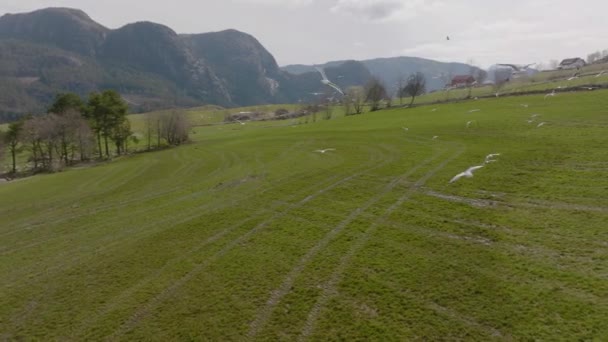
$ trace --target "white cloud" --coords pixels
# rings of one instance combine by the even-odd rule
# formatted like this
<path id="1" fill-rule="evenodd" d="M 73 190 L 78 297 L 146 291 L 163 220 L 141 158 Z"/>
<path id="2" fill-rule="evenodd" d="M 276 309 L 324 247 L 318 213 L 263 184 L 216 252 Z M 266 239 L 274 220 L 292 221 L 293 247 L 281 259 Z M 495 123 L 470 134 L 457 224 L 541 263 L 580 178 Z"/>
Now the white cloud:
<path id="1" fill-rule="evenodd" d="M 415 17 L 427 12 L 440 8 L 444 3 L 438 0 L 381 0 L 338 0 L 336 4 L 330 10 L 335 13 L 348 14 L 362 19 L 375 21 L 378 20 L 401 19 L 401 20 Z"/>

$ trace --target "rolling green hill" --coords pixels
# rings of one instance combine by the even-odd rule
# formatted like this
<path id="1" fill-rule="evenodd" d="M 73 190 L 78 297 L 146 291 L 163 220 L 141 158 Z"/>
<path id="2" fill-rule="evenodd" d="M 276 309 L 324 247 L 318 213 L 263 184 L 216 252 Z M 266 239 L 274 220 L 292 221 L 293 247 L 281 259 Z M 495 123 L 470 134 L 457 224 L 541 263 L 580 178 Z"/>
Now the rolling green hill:
<path id="1" fill-rule="evenodd" d="M 77 169 L 0 184 L 0 332 L 6 340 L 401 340 L 599 340 L 608 339 L 608 259 L 606 151 L 608 120 L 608 99 L 606 90 L 584 93 L 562 94 L 545 101 L 542 96 L 489 99 L 413 109 L 395 109 L 302 125 L 268 122 L 197 127 L 191 144 L 160 152 L 140 154 L 94 167 Z M 451 177 L 473 165 L 482 164 L 489 153 L 501 154 L 472 177 L 449 184 Z M 527 123 L 533 114 L 539 114 L 534 123 Z M 335 148 L 323 154 L 314 150 Z"/>

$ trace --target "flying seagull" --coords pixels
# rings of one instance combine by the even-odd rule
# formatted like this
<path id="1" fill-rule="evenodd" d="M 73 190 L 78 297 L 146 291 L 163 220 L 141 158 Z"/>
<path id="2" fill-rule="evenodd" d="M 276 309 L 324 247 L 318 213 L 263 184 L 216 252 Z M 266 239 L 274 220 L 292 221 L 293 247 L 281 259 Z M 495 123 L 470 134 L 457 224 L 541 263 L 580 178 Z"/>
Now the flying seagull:
<path id="1" fill-rule="evenodd" d="M 573 76 L 569 78 L 568 77 L 567 81 L 571 81 L 576 79 L 579 77 L 577 76 Z"/>
<path id="2" fill-rule="evenodd" d="M 531 115 L 531 119 L 532 117 L 533 119 L 538 117 L 542 115 L 539 114 L 535 114 Z"/>
<path id="3" fill-rule="evenodd" d="M 237 119 L 235 119 L 235 121 L 242 125 L 245 125 L 245 123 Z"/>
<path id="4" fill-rule="evenodd" d="M 538 128 L 539 128 L 545 125 L 546 123 L 547 122 L 542 122 L 538 124 L 537 127 Z"/>
<path id="5" fill-rule="evenodd" d="M 405 127 L 402 127 L 403 130 L 407 132 L 408 130 L 409 132 L 409 128 Z"/>
<path id="6" fill-rule="evenodd" d="M 451 179 L 449 183 L 453 183 L 464 177 L 468 178 L 472 178 L 473 176 L 473 172 L 480 169 L 484 167 L 483 165 L 479 166 L 474 166 L 469 168 L 465 171 L 458 174 Z"/>
<path id="7" fill-rule="evenodd" d="M 325 85 L 332 87 L 334 89 L 342 95 L 344 96 L 344 92 L 340 89 L 340 87 L 335 84 L 328 79 L 323 68 L 319 67 L 315 67 L 317 71 L 321 74 L 322 78 L 321 82 Z"/>
<path id="8" fill-rule="evenodd" d="M 535 120 L 533 119 L 531 119 L 526 121 L 528 122 L 526 123 L 530 124 L 534 123 Z"/>
<path id="9" fill-rule="evenodd" d="M 437 108 L 434 108 L 430 111 L 432 112 L 436 112 L 437 110 Z"/>
<path id="10" fill-rule="evenodd" d="M 439 138 L 438 136 L 433 136 L 432 140 L 435 140 Z"/>
<path id="11" fill-rule="evenodd" d="M 471 113 L 478 112 L 481 110 L 479 109 L 471 109 L 473 110 L 469 110 L 468 113 Z"/>
<path id="12" fill-rule="evenodd" d="M 600 73 L 595 76 L 596 78 L 601 76 L 606 73 L 606 70 L 602 70 Z"/>
<path id="13" fill-rule="evenodd" d="M 520 104 L 520 106 L 524 108 L 528 108 L 530 106 L 527 104 Z"/>
<path id="14" fill-rule="evenodd" d="M 554 89 L 551 93 L 545 95 L 544 99 L 546 100 L 548 97 L 552 97 L 556 96 L 556 93 Z"/>
<path id="15" fill-rule="evenodd" d="M 335 151 L 335 149 L 333 148 L 325 148 L 327 149 L 322 149 L 316 150 L 313 152 L 325 154 L 326 152 L 331 151 Z"/>
<path id="16" fill-rule="evenodd" d="M 485 164 L 491 163 L 497 161 L 493 158 L 500 156 L 502 154 L 498 153 L 494 153 L 487 155 L 485 159 Z"/>
<path id="17" fill-rule="evenodd" d="M 474 122 L 476 122 L 475 120 L 471 120 L 467 122 L 466 125 L 467 128 L 471 128 L 470 127 Z"/>

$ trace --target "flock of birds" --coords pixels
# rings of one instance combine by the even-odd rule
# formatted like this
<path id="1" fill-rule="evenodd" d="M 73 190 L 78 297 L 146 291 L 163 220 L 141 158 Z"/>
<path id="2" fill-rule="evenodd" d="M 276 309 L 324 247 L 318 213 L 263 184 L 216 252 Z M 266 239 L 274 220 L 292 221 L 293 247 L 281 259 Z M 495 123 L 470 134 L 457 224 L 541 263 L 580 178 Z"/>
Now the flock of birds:
<path id="1" fill-rule="evenodd" d="M 461 179 L 462 178 L 472 178 L 473 176 L 473 172 L 485 167 L 485 165 L 496 162 L 498 161 L 495 158 L 501 155 L 500 153 L 493 153 L 486 156 L 485 160 L 483 165 L 472 166 L 470 167 L 466 170 L 458 174 L 451 179 L 449 183 L 453 183 Z"/>
<path id="2" fill-rule="evenodd" d="M 496 158 L 502 154 L 498 153 L 493 153 L 486 156 L 483 165 L 472 166 L 454 176 L 449 182 L 451 184 L 463 178 L 473 178 L 474 172 L 483 168 L 487 165 L 491 163 L 497 162 Z M 326 75 L 324 69 L 320 67 L 316 67 L 317 71 L 321 74 L 322 78 L 321 83 L 332 88 L 342 95 L 345 93 L 334 83 L 329 80 Z M 541 114 L 532 114 L 530 118 L 527 120 L 528 124 L 533 124 L 540 115 Z M 330 151 L 334 151 L 337 149 L 331 148 L 326 148 L 313 151 L 314 152 L 324 154 Z M 545 95 L 544 100 L 550 97 L 555 97 L 557 94 L 555 88 L 552 92 Z M 469 120 L 466 124 L 466 128 L 471 128 L 477 121 L 473 120 Z M 577 74 L 567 79 L 567 81 L 572 81 L 580 77 Z M 545 126 L 548 122 L 539 122 L 536 127 L 539 128 Z M 593 77 L 600 77 L 606 73 L 605 69 Z M 472 109 L 467 112 L 469 113 L 473 113 L 481 111 L 480 109 Z M 594 87 L 580 87 L 583 89 L 593 90 L 597 88 Z M 524 108 L 528 108 L 529 104 L 521 104 L 520 106 Z M 408 127 L 401 127 L 406 132 L 410 131 Z M 440 136 L 433 136 L 431 140 L 437 140 Z M 436 112 L 438 108 L 433 108 L 430 112 Z M 498 97 L 499 93 L 495 93 L 496 97 Z M 451 40 L 448 36 L 446 40 Z"/>

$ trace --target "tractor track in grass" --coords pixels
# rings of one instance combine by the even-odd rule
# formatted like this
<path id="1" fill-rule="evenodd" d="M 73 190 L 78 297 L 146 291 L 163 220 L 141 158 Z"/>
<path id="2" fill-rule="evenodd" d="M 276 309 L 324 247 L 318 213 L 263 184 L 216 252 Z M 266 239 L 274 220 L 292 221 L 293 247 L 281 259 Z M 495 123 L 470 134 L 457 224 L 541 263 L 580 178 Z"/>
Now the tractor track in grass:
<path id="1" fill-rule="evenodd" d="M 95 214 L 109 210 L 123 207 L 124 205 L 148 199 L 153 199 L 173 192 L 177 192 L 186 188 L 186 183 L 170 190 L 146 195 L 142 197 L 132 198 L 116 202 L 102 206 L 95 206 Z M 53 221 L 49 221 L 48 218 L 43 222 L 45 225 L 56 224 L 67 221 L 80 216 L 75 215 L 65 216 L 65 212 L 56 210 L 57 205 L 52 207 L 44 212 L 55 214 L 54 217 L 61 217 Z M 150 169 L 146 168 L 144 169 L 140 169 L 138 174 L 129 177 L 120 183 L 102 191 L 89 196 L 90 197 L 95 197 L 110 192 L 115 191 L 115 189 L 129 182 Z M 225 167 L 225 163 L 218 165 L 212 172 L 206 175 L 209 177 L 219 173 Z M 25 230 L 34 229 L 31 227 L 12 230 L 12 231 L 3 233 L 2 236 L 13 234 Z M 130 192 L 121 194 L 121 197 L 128 197 L 142 192 L 141 188 Z M 188 169 L 194 168 L 195 164 L 193 163 L 182 167 L 174 172 L 178 172 L 187 166 Z M 31 223 L 25 222 L 19 222 L 8 227 L 13 227 L 25 224 L 33 225 Z M 37 223 L 33 226 L 38 226 L 43 223 Z M 110 175 L 114 175 L 114 173 L 109 173 Z"/>
<path id="2" fill-rule="evenodd" d="M 124 185 L 132 179 L 139 176 L 149 170 L 148 164 L 154 164 L 153 159 L 142 164 L 142 167 L 138 169 L 134 169 L 132 173 L 128 173 L 127 175 L 123 174 L 119 178 L 123 179 L 123 181 L 111 187 L 88 196 L 91 197 L 103 194 L 113 190 L 117 187 Z M 93 183 L 100 183 L 104 180 L 113 178 L 122 171 L 125 171 L 117 166 L 109 172 Z M 54 204 L 58 204 L 49 208 L 46 202 L 44 210 L 39 211 L 38 214 L 45 213 L 51 213 L 55 214 L 57 206 L 61 206 L 65 200 L 65 198 L 59 198 Z M 9 228 L 24 224 L 33 225 L 37 226 L 46 222 L 37 222 L 35 223 L 27 222 L 28 218 L 16 222 L 12 221 L 10 225 L 2 227 L 5 228 Z M 31 205 L 19 208 L 24 210 L 33 209 L 37 209 L 37 204 L 31 204 Z M 100 186 L 96 185 L 95 189 Z M 85 183 L 90 185 L 90 182 Z M 86 186 L 84 184 L 80 186 Z"/>
<path id="3" fill-rule="evenodd" d="M 439 192 L 432 190 L 421 191 L 422 194 L 432 197 L 455 203 L 460 203 L 467 204 L 474 207 L 483 208 L 499 207 L 511 209 L 535 209 L 558 210 L 576 211 L 591 212 L 608 213 L 608 208 L 559 202 L 535 200 L 519 201 L 500 201 L 467 197 L 444 193 Z"/>
<path id="4" fill-rule="evenodd" d="M 173 217 L 169 217 L 163 220 L 151 222 L 149 224 L 126 230 L 121 230 L 119 234 L 115 234 L 109 237 L 111 240 L 104 239 L 99 242 L 100 247 L 94 248 L 95 255 L 129 241 L 125 237 L 133 237 L 133 234 L 142 234 L 146 236 L 154 233 L 157 231 L 147 229 L 164 225 L 165 224 L 178 225 L 189 221 L 201 216 L 200 211 L 206 208 L 222 209 L 230 206 L 234 206 L 236 202 L 231 202 L 220 207 L 213 207 L 214 203 L 206 203 L 203 205 L 196 206 L 187 211 L 180 213 L 180 217 L 177 220 Z M 80 260 L 70 256 L 80 254 L 84 251 L 93 249 L 93 247 L 86 246 L 70 251 L 66 251 L 56 256 L 57 260 L 71 260 L 70 264 L 66 262 L 59 263 L 53 267 L 46 267 L 43 273 L 48 276 L 54 273 L 85 262 L 87 260 Z M 12 285 L 24 276 L 17 274 L 12 277 L 13 279 L 7 283 L 2 284 L 2 286 Z M 243 203 L 256 195 L 251 195 L 236 199 L 237 203 Z M 86 226 L 86 228 L 91 229 L 104 226 L 109 222 L 101 222 L 92 226 Z M 269 188 L 273 189 L 289 182 L 289 177 L 285 177 L 285 181 L 279 184 L 275 184 Z M 30 274 L 29 282 L 37 279 Z M 115 222 L 120 222 L 123 218 L 118 218 Z M 43 265 L 47 260 L 38 263 Z M 8 251 L 2 254 L 9 254 Z M 93 255 L 88 256 L 93 258 Z M 145 236 L 138 236 L 140 238 Z"/>
<path id="5" fill-rule="evenodd" d="M 161 192 L 119 202 L 111 204 L 101 208 L 101 210 L 96 210 L 95 214 L 101 213 L 110 210 L 123 207 L 127 204 L 160 198 L 166 195 L 180 191 L 187 187 L 186 184 L 171 190 Z M 156 210 L 189 200 L 196 199 L 199 195 L 203 196 L 212 189 L 204 188 L 199 191 L 179 197 L 167 204 L 154 206 L 154 210 Z M 65 235 L 47 238 L 47 240 L 35 241 L 27 245 L 18 246 L 16 248 L 0 250 L 0 255 L 16 252 L 23 249 L 32 248 L 52 240 L 61 239 L 66 239 Z M 125 219 L 121 216 L 119 217 L 113 217 L 113 220 L 102 222 L 92 226 L 88 225 L 81 227 L 76 234 L 81 232 L 85 229 L 93 229 L 110 224 L 114 223 L 118 224 Z M 52 222 L 45 221 L 45 224 L 56 224 L 83 216 L 67 216 Z M 22 228 L 3 234 L 2 236 L 8 236 L 32 228 Z M 134 212 L 129 212 L 127 216 L 136 215 L 151 210 L 145 208 Z M 218 173 L 227 166 L 225 162 L 219 166 L 211 174 Z M 299 144 L 295 144 L 286 150 L 294 150 Z M 284 177 L 279 180 L 287 179 L 289 177 Z M 237 157 L 237 163 L 241 159 Z"/>
<path id="6" fill-rule="evenodd" d="M 188 188 L 187 184 L 181 185 L 170 190 L 146 195 L 142 197 L 133 198 L 102 206 L 95 207 L 95 214 L 114 209 L 121 208 L 125 205 L 136 202 L 140 202 L 143 200 L 152 200 L 171 193 L 175 193 Z M 56 211 L 56 205 L 52 208 L 46 210 L 46 212 L 53 213 L 55 217 L 61 217 L 53 221 L 47 219 L 43 222 L 46 225 L 57 224 L 63 222 L 82 216 L 70 215 L 66 216 L 64 211 Z M 225 170 L 229 160 L 223 154 L 215 153 L 217 160 L 222 159 L 222 162 L 211 172 L 205 175 L 208 178 L 212 177 Z M 291 147 L 285 149 L 280 156 L 284 156 L 310 142 L 308 141 L 294 143 Z M 17 229 L 1 234 L 0 237 L 8 236 L 26 230 L 34 229 L 31 227 Z M 141 193 L 143 189 L 138 189 L 129 193 L 121 195 L 126 196 Z M 32 224 L 27 222 L 19 222 L 8 227 L 13 227 L 24 224 Z M 197 165 L 193 163 L 186 168 L 189 170 L 195 168 Z M 103 178 L 111 178 L 115 174 L 111 172 Z M 103 193 L 114 190 L 116 186 L 102 192 Z M 122 183 L 129 181 L 135 177 L 130 177 Z M 183 166 L 175 172 L 179 172 L 185 167 Z M 36 226 L 43 224 L 37 223 Z M 117 173 L 121 172 L 118 169 Z M 78 208 L 82 210 L 83 208 Z"/>
<path id="7" fill-rule="evenodd" d="M 194 207 L 187 211 L 181 213 L 180 219 L 174 222 L 172 217 L 166 219 L 160 222 L 155 222 L 150 225 L 143 227 L 143 228 L 164 223 L 168 223 L 179 224 L 195 218 L 199 216 L 200 210 L 211 205 L 212 204 L 206 204 L 206 205 Z M 265 189 L 265 190 L 277 188 L 282 185 L 287 184 L 291 181 L 290 177 L 286 176 L 279 179 L 271 186 Z M 191 194 L 179 198 L 178 200 L 162 206 L 163 208 L 171 205 L 180 204 L 176 201 L 182 202 L 185 199 L 192 199 L 193 195 Z M 109 225 L 108 221 L 104 221 L 92 225 L 88 225 L 82 228 L 92 229 Z M 103 247 L 97 249 L 96 252 L 109 249 L 109 245 L 103 243 Z M 122 215 L 111 222 L 119 223 L 124 220 L 123 219 Z M 239 202 L 243 202 L 255 195 L 242 197 Z M 135 213 L 144 213 L 150 211 L 150 209 L 146 209 Z M 63 261 L 66 257 L 65 252 L 60 255 Z M 130 216 L 134 214 L 133 212 L 129 212 L 126 216 Z M 132 233 L 133 229 L 126 231 L 126 233 Z M 155 206 L 154 210 L 158 210 L 159 206 Z M 47 272 L 53 269 L 53 268 L 46 270 Z M 121 235 L 126 235 L 123 231 Z M 234 205 L 234 202 L 229 205 Z M 142 227 L 141 226 L 139 230 L 140 232 Z M 60 238 L 66 238 L 64 236 Z M 7 254 L 8 252 L 3 253 Z"/>
<path id="8" fill-rule="evenodd" d="M 257 210 L 255 215 L 237 224 L 220 231 L 203 241 L 199 246 L 195 246 L 186 253 L 184 253 L 170 260 L 160 269 L 156 271 L 113 299 L 91 319 L 86 321 L 86 324 L 92 325 L 99 319 L 113 310 L 120 302 L 129 297 L 130 294 L 134 293 L 145 285 L 159 276 L 172 265 L 207 246 L 215 242 L 250 221 L 270 212 L 277 216 L 276 212 L 265 209 Z M 334 181 L 338 176 L 325 178 L 311 187 L 306 187 L 313 189 L 320 185 L 331 183 L 331 186 L 338 186 Z M 56 272 L 62 269 L 45 269 L 45 276 L 51 276 L 53 271 Z M 280 185 L 288 183 L 290 177 L 285 177 L 286 181 L 280 184 L 275 184 L 270 188 L 278 188 Z M 295 198 L 302 192 L 296 192 L 288 198 Z M 283 204 L 279 202 L 274 209 L 275 211 Z M 51 286 L 47 288 L 47 292 L 51 291 L 56 288 Z M 181 221 L 186 221 L 191 218 L 186 218 Z M 47 296 L 46 292 L 40 295 Z M 27 279 L 31 282 L 35 279 Z M 82 328 L 78 333 L 82 333 Z M 306 193 L 305 189 L 302 193 Z M 180 224 L 178 222 L 174 224 Z"/>
<path id="9" fill-rule="evenodd" d="M 279 287 L 272 291 L 270 297 L 263 308 L 257 314 L 251 323 L 247 336 L 248 339 L 253 339 L 264 327 L 282 298 L 290 292 L 296 279 L 315 256 L 322 250 L 351 223 L 358 217 L 373 205 L 382 199 L 385 195 L 389 193 L 398 185 L 400 181 L 409 177 L 428 164 L 442 155 L 445 151 L 440 151 L 439 153 L 427 159 L 416 165 L 405 173 L 394 178 L 383 188 L 381 192 L 368 199 L 362 206 L 348 213 L 347 217 L 332 229 L 303 256 L 299 260 L 296 265 L 287 275 Z"/>
<path id="10" fill-rule="evenodd" d="M 199 264 L 186 274 L 152 298 L 146 303 L 136 309 L 129 319 L 124 322 L 114 333 L 105 339 L 114 340 L 122 336 L 133 329 L 156 307 L 170 297 L 185 284 L 207 267 L 244 241 L 248 239 L 259 231 L 265 228 L 268 224 L 281 217 L 287 214 L 292 210 L 304 205 L 313 199 L 361 175 L 384 166 L 394 160 L 389 159 L 381 162 L 373 166 L 355 172 L 314 192 L 310 195 L 293 204 L 280 213 L 273 215 L 237 238 L 228 243 L 220 250 Z"/>
<path id="11" fill-rule="evenodd" d="M 329 278 L 328 282 L 322 286 L 322 292 L 309 313 L 306 321 L 298 339 L 301 341 L 309 338 L 313 331 L 317 320 L 322 310 L 326 306 L 330 299 L 337 295 L 337 287 L 341 280 L 346 269 L 349 265 L 352 259 L 367 243 L 370 237 L 376 230 L 382 219 L 386 218 L 406 201 L 416 189 L 424 185 L 427 181 L 448 164 L 462 154 L 465 150 L 464 146 L 450 156 L 442 161 L 439 165 L 428 172 L 409 188 L 407 192 L 388 208 L 384 212 L 381 217 L 373 222 L 364 233 L 362 233 L 348 251 L 342 257 L 338 265 L 334 270 Z"/>

